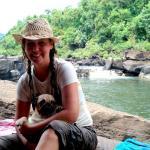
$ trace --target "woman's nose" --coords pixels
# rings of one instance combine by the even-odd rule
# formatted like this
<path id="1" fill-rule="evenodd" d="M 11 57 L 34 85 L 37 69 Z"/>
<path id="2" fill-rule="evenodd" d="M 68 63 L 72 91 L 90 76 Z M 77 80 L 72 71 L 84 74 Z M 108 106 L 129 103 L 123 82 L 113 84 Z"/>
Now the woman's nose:
<path id="1" fill-rule="evenodd" d="M 35 43 L 33 47 L 32 51 L 35 52 L 39 51 L 39 47 L 38 43 Z"/>

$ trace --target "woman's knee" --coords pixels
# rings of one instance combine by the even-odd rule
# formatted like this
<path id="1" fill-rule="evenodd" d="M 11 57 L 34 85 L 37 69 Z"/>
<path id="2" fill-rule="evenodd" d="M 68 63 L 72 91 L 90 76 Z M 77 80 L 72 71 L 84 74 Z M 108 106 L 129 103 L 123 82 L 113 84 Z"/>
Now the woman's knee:
<path id="1" fill-rule="evenodd" d="M 42 135 L 35 149 L 36 150 L 50 150 L 48 149 L 58 150 L 59 148 L 59 141 L 57 136 L 54 130 L 52 129 L 49 129 L 45 130 L 45 131 Z"/>
<path id="2" fill-rule="evenodd" d="M 58 137 L 54 130 L 50 128 L 48 128 L 48 129 L 44 131 L 42 135 L 40 141 L 41 139 L 45 141 L 49 140 L 57 142 L 58 141 Z"/>
<path id="3" fill-rule="evenodd" d="M 55 129 L 59 130 L 63 130 L 61 129 L 65 130 L 66 126 L 67 123 L 63 121 L 57 120 L 52 121 L 49 125 L 49 127 L 55 130 Z"/>

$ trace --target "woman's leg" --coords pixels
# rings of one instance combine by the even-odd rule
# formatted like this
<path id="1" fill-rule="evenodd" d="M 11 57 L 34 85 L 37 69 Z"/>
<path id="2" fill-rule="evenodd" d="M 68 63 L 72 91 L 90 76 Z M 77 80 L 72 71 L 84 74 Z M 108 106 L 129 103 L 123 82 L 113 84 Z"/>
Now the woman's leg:
<path id="1" fill-rule="evenodd" d="M 94 127 L 80 127 L 75 124 L 70 124 L 66 122 L 57 120 L 54 120 L 46 127 L 44 132 L 43 133 L 35 150 L 56 150 L 60 149 L 65 150 L 95 150 L 97 145 L 97 138 L 96 133 L 93 128 Z"/>
<path id="2" fill-rule="evenodd" d="M 50 129 L 45 130 L 45 131 L 42 135 L 39 141 L 35 150 L 52 150 L 50 149 L 55 150 L 59 150 L 59 142 L 58 137 L 55 132 L 54 130 L 49 128 Z"/>
<path id="3" fill-rule="evenodd" d="M 54 120 L 45 128 L 48 129 L 53 129 L 53 132 L 55 132 L 57 136 L 57 139 L 59 143 L 59 147 L 57 148 L 64 150 L 95 150 L 96 148 L 97 142 L 97 138 L 96 133 L 93 128 L 94 127 L 80 127 L 75 124 L 70 124 L 66 122 L 58 120 Z"/>
<path id="4" fill-rule="evenodd" d="M 25 147 L 18 136 L 16 135 L 18 134 L 12 134 L 10 135 L 4 136 L 0 136 L 0 150 L 25 150 Z"/>

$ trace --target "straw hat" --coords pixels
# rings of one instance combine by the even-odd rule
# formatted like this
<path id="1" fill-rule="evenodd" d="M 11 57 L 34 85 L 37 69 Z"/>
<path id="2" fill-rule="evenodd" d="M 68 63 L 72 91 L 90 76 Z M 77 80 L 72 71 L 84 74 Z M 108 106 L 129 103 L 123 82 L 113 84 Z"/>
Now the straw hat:
<path id="1" fill-rule="evenodd" d="M 49 21 L 44 20 L 46 19 L 39 18 L 33 21 L 29 22 L 28 22 L 25 28 L 21 34 L 13 34 L 13 38 L 14 37 L 16 42 L 20 44 L 22 44 L 22 39 L 36 40 L 45 38 L 49 38 L 53 40 L 55 44 L 56 43 L 59 42 L 59 38 L 58 37 L 54 37 L 53 34 L 53 32 L 48 22 Z"/>

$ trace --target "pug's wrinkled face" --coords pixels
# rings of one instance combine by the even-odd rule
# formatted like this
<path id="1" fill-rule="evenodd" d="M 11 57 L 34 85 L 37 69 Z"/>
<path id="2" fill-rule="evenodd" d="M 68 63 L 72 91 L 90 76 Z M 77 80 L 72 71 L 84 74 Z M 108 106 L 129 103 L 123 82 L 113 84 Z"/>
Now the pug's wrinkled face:
<path id="1" fill-rule="evenodd" d="M 55 112 L 56 106 L 57 106 L 53 96 L 49 94 L 43 94 L 39 96 L 38 95 L 37 104 L 36 108 L 39 114 L 44 117 L 47 117 L 51 115 Z"/>

